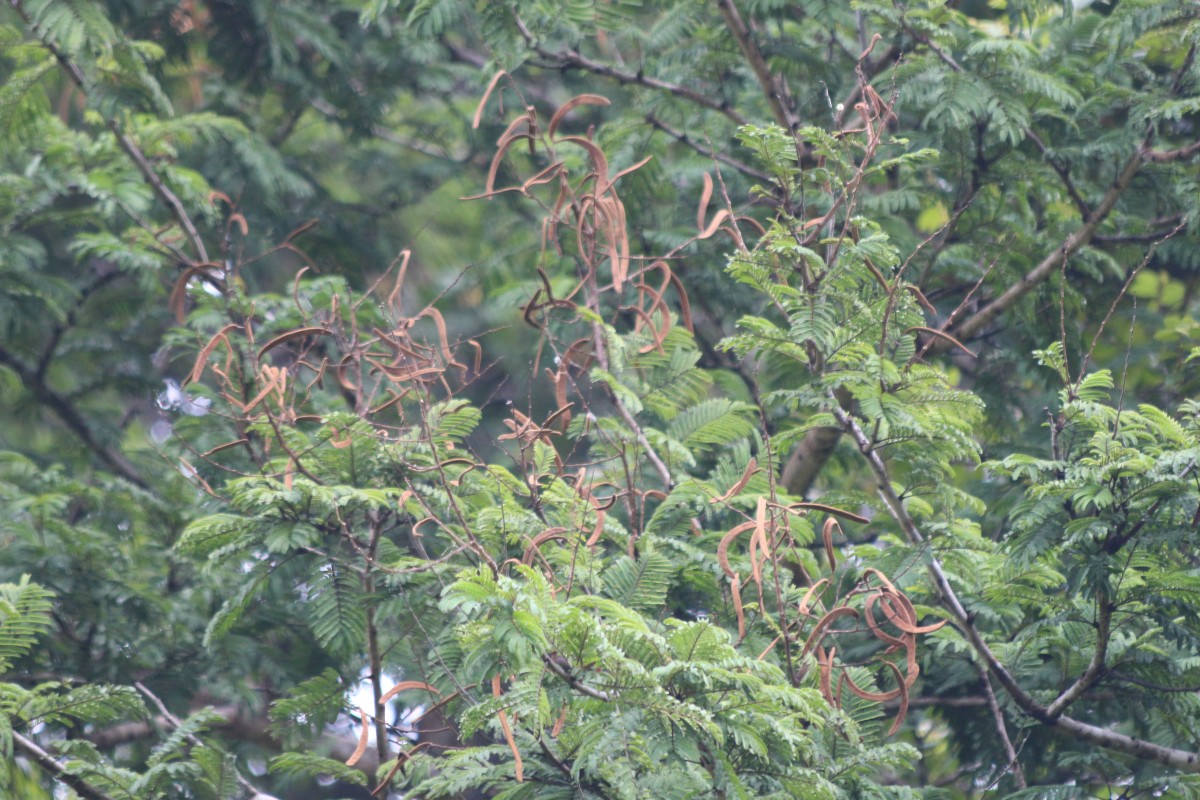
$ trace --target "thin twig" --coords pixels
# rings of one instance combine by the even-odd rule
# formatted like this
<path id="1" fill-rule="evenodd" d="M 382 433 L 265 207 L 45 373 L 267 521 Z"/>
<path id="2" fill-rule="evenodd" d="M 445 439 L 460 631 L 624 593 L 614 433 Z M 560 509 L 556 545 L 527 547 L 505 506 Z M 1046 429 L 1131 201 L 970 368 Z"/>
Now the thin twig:
<path id="1" fill-rule="evenodd" d="M 1145 159 L 1150 162 L 1157 163 L 1162 163 L 1185 160 L 1189 160 L 1200 154 L 1200 140 L 1189 145 L 1179 148 L 1167 151 L 1148 150 L 1145 155 Z"/>
<path id="2" fill-rule="evenodd" d="M 514 15 L 519 31 L 531 50 L 561 69 L 575 68 L 615 80 L 619 83 L 638 85 L 664 92 L 720 113 L 738 125 L 748 125 L 748 120 L 736 111 L 725 101 L 718 101 L 701 92 L 639 73 L 629 73 L 592 60 L 573 50 L 556 52 L 549 50 L 538 43 L 520 18 Z"/>
<path id="3" fill-rule="evenodd" d="M 790 134 L 794 134 L 799 124 L 791 108 L 791 99 L 782 80 L 777 76 L 773 75 L 749 29 L 732 0 L 718 0 L 717 5 L 725 19 L 727 26 L 759 82 L 767 101 L 778 124 L 784 127 Z"/>
<path id="4" fill-rule="evenodd" d="M 1043 281 L 1066 259 L 1090 242 L 1098 229 L 1142 167 L 1148 139 L 1139 146 L 1128 160 L 1100 202 L 1093 210 L 1092 215 L 1079 229 L 1068 235 L 1061 245 L 1001 294 L 953 330 L 953 334 L 962 341 L 979 333 L 1000 314 L 1012 306 Z M 930 345 L 933 352 L 943 352 L 949 348 L 950 344 L 939 340 Z"/>
<path id="5" fill-rule="evenodd" d="M 1059 729 L 1080 740 L 1190 773 L 1200 773 L 1200 754 L 1145 741 L 1110 729 L 1089 724 L 1063 715 L 1055 716 L 1023 688 L 992 651 L 974 624 L 974 615 L 966 610 L 949 580 L 938 558 L 931 553 L 926 566 L 935 587 L 940 604 L 950 615 L 954 623 L 1020 709 L 1038 722 Z M 926 545 L 926 538 L 908 511 L 893 484 L 887 468 L 875 448 L 874 443 L 831 393 L 832 412 L 846 432 L 850 434 L 866 459 L 876 479 L 879 493 L 889 513 L 896 521 L 910 543 L 920 546 Z M 1144 516 L 1136 529 L 1147 520 Z"/>
<path id="6" fill-rule="evenodd" d="M 140 682 L 134 682 L 135 686 L 158 710 L 164 719 L 177 729 L 181 728 L 183 724 L 181 720 L 170 712 L 161 699 Z M 261 792 L 235 769 L 235 778 L 240 786 L 249 793 L 252 800 L 278 800 Z M 184 737 L 195 746 L 204 746 L 203 742 L 193 734 L 187 732 Z"/>
<path id="7" fill-rule="evenodd" d="M 766 173 L 714 149 L 707 148 L 692 138 L 685 132 L 677 130 L 663 122 L 651 113 L 644 118 L 654 128 L 666 134 L 679 143 L 685 145 L 703 156 L 716 160 L 733 168 L 740 173 L 765 183 L 773 182 L 774 178 Z"/>
<path id="8" fill-rule="evenodd" d="M 29 758 L 44 770 L 53 776 L 54 780 L 68 787 L 85 800 L 114 800 L 111 796 L 90 784 L 83 778 L 70 772 L 52 756 L 33 741 L 19 733 L 13 732 L 12 737 L 16 751 Z"/>
<path id="9" fill-rule="evenodd" d="M 57 393 L 32 369 L 4 349 L 0 347 L 0 364 L 10 368 L 40 404 L 49 408 L 75 435 L 77 439 L 106 465 L 119 475 L 140 488 L 148 489 L 149 485 L 139 471 L 122 452 L 108 448 L 98 440 L 81 413 L 64 397 Z"/>
<path id="10" fill-rule="evenodd" d="M 1027 137 L 1035 146 L 1044 159 L 1059 176 L 1080 213 L 1082 219 L 1088 219 L 1092 213 L 1087 203 L 1075 185 L 1066 167 L 1059 158 L 1051 154 L 1048 147 L 1032 128 L 1026 128 L 1024 132 Z"/>
<path id="11" fill-rule="evenodd" d="M 1026 780 L 1019 762 L 1018 755 L 1007 732 L 1004 716 L 992 688 L 986 667 L 975 662 L 984 692 L 988 707 L 992 714 L 998 734 L 1002 742 L 1008 763 L 1004 771 L 997 778 L 997 782 L 1007 771 L 1012 771 L 1018 788 L 1023 789 L 1027 788 Z"/>
<path id="12" fill-rule="evenodd" d="M 123 131 L 115 118 L 110 118 L 105 121 L 120 147 L 132 161 L 154 192 L 167 207 L 184 232 L 195 251 L 198 263 L 206 263 L 209 259 L 201 237 L 180 199 L 163 181 L 154 170 L 148 158 L 132 139 Z M 88 90 L 88 81 L 81 68 L 46 35 L 30 17 L 21 0 L 10 0 L 10 4 L 25 24 L 56 59 L 81 92 L 86 95 Z"/>
<path id="13" fill-rule="evenodd" d="M 1077 391 L 1083 379 L 1089 362 L 1097 345 L 1099 339 L 1118 306 L 1126 294 L 1133 281 L 1149 263 L 1159 246 L 1180 232 L 1186 224 L 1186 220 L 1179 222 L 1174 229 L 1154 241 L 1137 267 L 1131 271 L 1121 289 L 1110 305 L 1109 309 L 1096 332 L 1090 345 L 1082 360 L 1079 375 L 1075 383 L 1073 391 Z"/>
<path id="14" fill-rule="evenodd" d="M 569 667 L 561 664 L 550 655 L 543 655 L 543 660 L 549 671 L 563 680 L 573 689 L 583 695 L 606 702 L 612 702 L 613 698 L 609 694 L 588 685 L 579 680 L 572 675 Z"/>

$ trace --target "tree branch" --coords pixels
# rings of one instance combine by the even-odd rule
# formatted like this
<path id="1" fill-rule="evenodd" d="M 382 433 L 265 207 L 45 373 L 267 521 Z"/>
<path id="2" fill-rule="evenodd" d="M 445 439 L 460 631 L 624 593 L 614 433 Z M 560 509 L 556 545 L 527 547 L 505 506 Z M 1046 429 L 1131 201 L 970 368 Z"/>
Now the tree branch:
<path id="1" fill-rule="evenodd" d="M 1063 181 L 1068 193 L 1083 216 L 1084 226 L 1066 238 L 1064 243 L 1000 296 L 953 330 L 955 337 L 962 340 L 977 334 L 1002 312 L 1010 307 L 1052 273 L 1069 256 L 1089 243 L 1140 169 L 1145 160 L 1171 160 L 1192 155 L 1184 152 L 1192 148 L 1158 154 L 1163 158 L 1153 158 L 1149 149 L 1149 136 L 1144 140 L 1124 167 L 1097 207 L 1089 211 L 1087 204 L 1075 186 L 1067 170 L 1048 154 L 1048 148 L 1031 128 L 1023 127 L 1022 132 L 1035 146 Z M 931 40 L 903 23 L 904 30 L 927 47 L 955 72 L 962 72 L 963 68 L 951 55 L 940 48 Z M 937 353 L 944 352 L 953 346 L 951 342 L 937 337 L 927 349 Z M 1193 146 L 1200 152 L 1200 142 Z"/>
<path id="2" fill-rule="evenodd" d="M 807 431 L 804 437 L 793 450 L 782 472 L 781 482 L 789 494 L 802 497 L 806 495 L 816 478 L 827 463 L 835 450 L 841 436 L 841 429 L 834 427 L 817 427 Z"/>
<path id="3" fill-rule="evenodd" d="M 947 610 L 955 624 L 1020 709 L 1039 722 L 1062 730 L 1083 741 L 1187 772 L 1200 774 L 1200 754 L 1148 742 L 1105 728 L 1082 722 L 1066 716 L 1056 716 L 1024 690 L 991 650 L 974 624 L 974 617 L 964 608 L 938 559 L 930 553 L 927 568 L 943 608 Z M 871 441 L 858 424 L 838 402 L 836 397 L 830 393 L 833 413 L 846 432 L 851 435 L 865 457 L 876 480 L 880 495 L 891 516 L 895 519 L 911 544 L 923 546 L 926 540 L 893 486 L 887 469 Z"/>
<path id="4" fill-rule="evenodd" d="M 647 114 L 644 119 L 654 128 L 666 134 L 679 143 L 685 145 L 701 155 L 732 167 L 738 172 L 765 183 L 770 183 L 775 181 L 770 175 L 714 149 L 709 149 L 692 138 L 685 132 L 679 131 L 669 126 L 652 114 Z"/>
<path id="5" fill-rule="evenodd" d="M 1145 160 L 1149 162 L 1158 163 L 1163 163 L 1184 160 L 1189 160 L 1200 154 L 1200 140 L 1187 146 L 1172 150 L 1166 151 L 1148 150 L 1145 155 Z"/>
<path id="6" fill-rule="evenodd" d="M 1082 219 L 1089 219 L 1092 213 L 1087 203 L 1075 185 L 1065 165 L 1057 158 L 1051 155 L 1047 146 L 1031 128 L 1026 128 L 1025 133 L 1027 137 L 1035 146 L 1044 159 L 1059 176 L 1080 213 Z"/>
<path id="7" fill-rule="evenodd" d="M 1007 731 L 1005 719 L 992 688 L 989 675 L 986 667 L 974 661 L 974 665 L 978 670 L 988 707 L 993 717 L 997 732 L 1003 745 L 1008 762 L 1004 772 L 1012 771 L 1017 785 L 1019 789 L 1027 789 L 1027 782 L 1019 762 L 1018 753 L 1014 747 Z M 997 783 L 1003 776 L 1003 772 L 996 779 Z"/>
<path id="8" fill-rule="evenodd" d="M 245 709 L 233 704 L 214 705 L 207 709 L 222 718 L 209 729 L 221 734 L 225 739 L 254 744 L 269 751 L 278 749 L 281 745 L 272 735 L 264 719 L 247 713 Z M 173 727 L 174 723 L 166 716 L 159 714 L 150 719 L 125 722 L 84 734 L 83 738 L 102 750 L 108 750 L 123 744 L 155 736 L 160 729 Z M 342 735 L 335 731 L 327 731 L 313 744 L 315 749 L 336 760 L 346 761 L 356 748 L 357 736 Z M 375 752 L 368 749 L 354 768 L 373 777 L 380 763 Z"/>
<path id="9" fill-rule="evenodd" d="M 552 62 L 560 69 L 578 69 L 615 80 L 622 84 L 633 84 L 665 92 L 722 114 L 738 125 L 746 125 L 748 120 L 723 101 L 718 101 L 703 93 L 642 74 L 625 72 L 588 58 L 573 50 L 554 52 L 537 43 L 521 19 L 516 17 L 517 25 L 528 46 L 541 57 Z"/>
<path id="10" fill-rule="evenodd" d="M 208 255 L 199 233 L 179 198 L 162 180 L 154 170 L 149 160 L 133 140 L 122 130 L 114 117 L 105 120 L 106 125 L 113 134 L 119 146 L 133 162 L 149 186 L 167 207 L 190 241 L 200 263 L 208 262 Z M 71 80 L 85 96 L 88 91 L 88 81 L 82 70 L 53 42 L 39 30 L 39 26 L 30 18 L 21 0 L 10 0 L 10 4 L 24 23 L 57 60 Z"/>
<path id="11" fill-rule="evenodd" d="M 1181 223 L 1186 215 L 1184 211 L 1147 222 L 1153 230 L 1145 233 L 1137 234 L 1130 233 L 1124 234 L 1098 234 L 1093 237 L 1092 243 L 1101 245 L 1110 244 L 1114 245 L 1138 243 L 1153 243 L 1161 240 Z"/>
<path id="12" fill-rule="evenodd" d="M 0 347 L 0 365 L 6 365 L 15 372 L 22 383 L 42 405 L 49 407 L 54 413 L 76 436 L 85 447 L 90 450 L 107 466 L 119 475 L 140 488 L 149 489 L 148 484 L 134 465 L 120 452 L 109 448 L 98 441 L 80 412 L 65 398 L 50 388 L 42 377 L 4 349 Z"/>
<path id="13" fill-rule="evenodd" d="M 1045 710 L 1050 717 L 1060 717 L 1064 710 L 1093 685 L 1101 677 L 1105 664 L 1110 633 L 1113 608 L 1108 600 L 1100 598 L 1095 625 L 1097 638 L 1096 649 L 1088 666 L 1076 681 L 1059 695 Z"/>
<path id="14" fill-rule="evenodd" d="M 573 689 L 586 696 L 606 702 L 612 702 L 614 698 L 610 694 L 594 688 L 575 678 L 571 671 L 569 664 L 563 664 L 552 654 L 544 654 L 543 661 L 549 670 L 565 682 Z"/>
<path id="15" fill-rule="evenodd" d="M 135 682 L 136 687 L 159 711 L 162 716 L 170 722 L 171 726 L 178 729 L 183 723 L 169 711 L 161 699 L 140 682 Z M 259 792 L 256 787 L 243 777 L 240 772 L 234 769 L 234 778 L 242 789 L 249 793 L 252 800 L 278 800 L 272 796 Z M 184 737 L 195 746 L 203 746 L 203 742 L 193 734 L 187 733 Z"/>
<path id="16" fill-rule="evenodd" d="M 987 706 L 989 701 L 983 696 L 955 696 L 951 697 L 933 696 L 909 698 L 908 708 L 936 707 L 949 708 L 977 708 Z M 883 702 L 882 706 L 885 710 L 892 711 L 899 709 L 902 704 L 901 699 L 897 698 Z"/>
<path id="17" fill-rule="evenodd" d="M 111 796 L 93 786 L 81 777 L 70 772 L 51 755 L 34 742 L 19 733 L 13 732 L 12 736 L 16 751 L 27 757 L 52 776 L 54 780 L 68 787 L 85 800 L 115 800 Z"/>
<path id="18" fill-rule="evenodd" d="M 1083 226 L 1068 236 L 1064 242 L 1018 281 L 996 298 L 951 331 L 956 338 L 964 340 L 978 334 L 1001 313 L 1011 307 L 1056 270 L 1062 262 L 1090 242 L 1144 163 L 1148 143 L 1144 140 L 1123 167 L 1121 171 Z M 934 352 L 944 352 L 952 346 L 950 342 L 939 338 L 933 342 L 929 349 Z"/>
<path id="19" fill-rule="evenodd" d="M 760 84 L 777 122 L 790 133 L 795 133 L 798 123 L 790 108 L 790 99 L 781 80 L 772 74 L 761 52 L 732 0 L 718 0 L 718 7 L 725 19 L 729 29 Z"/>

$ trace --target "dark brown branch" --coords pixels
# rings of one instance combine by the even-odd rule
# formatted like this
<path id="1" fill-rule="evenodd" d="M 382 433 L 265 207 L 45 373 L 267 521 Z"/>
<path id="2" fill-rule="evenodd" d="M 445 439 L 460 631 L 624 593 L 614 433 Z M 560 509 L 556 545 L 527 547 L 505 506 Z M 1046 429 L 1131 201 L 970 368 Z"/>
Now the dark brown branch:
<path id="1" fill-rule="evenodd" d="M 693 139 L 685 132 L 679 131 L 669 126 L 652 114 L 648 114 L 645 119 L 654 128 L 666 134 L 679 143 L 685 145 L 701 155 L 732 167 L 738 172 L 765 183 L 771 183 L 775 180 L 770 175 L 714 149 L 710 149 Z"/>
<path id="2" fill-rule="evenodd" d="M 133 140 L 123 131 L 115 118 L 108 118 L 105 124 L 113 134 L 119 146 L 133 162 L 147 183 L 162 202 L 166 205 L 194 248 L 198 261 L 203 263 L 208 261 L 208 255 L 199 233 L 179 198 L 162 180 L 154 170 L 149 160 Z M 30 18 L 21 0 L 10 0 L 10 4 L 25 24 L 57 60 L 73 83 L 86 95 L 88 90 L 88 82 L 82 70 L 60 48 L 38 29 L 38 25 Z"/>
<path id="3" fill-rule="evenodd" d="M 790 99 L 781 79 L 772 74 L 758 46 L 732 0 L 718 0 L 718 7 L 725 19 L 729 29 L 759 82 L 776 121 L 790 133 L 795 133 L 798 123 L 790 107 Z"/>
<path id="4" fill-rule="evenodd" d="M 136 687 L 158 710 L 164 719 L 168 721 L 173 728 L 181 728 L 182 722 L 168 710 L 163 701 L 140 682 L 135 682 Z M 258 791 L 256 787 L 242 776 L 238 771 L 234 769 L 234 777 L 237 782 L 249 795 L 253 800 L 278 800 L 275 798 Z M 198 747 L 203 746 L 203 742 L 195 735 L 186 732 L 185 737 L 189 742 Z"/>
<path id="5" fill-rule="evenodd" d="M 1156 163 L 1164 163 L 1185 160 L 1189 160 L 1200 154 L 1200 140 L 1190 145 L 1173 150 L 1165 151 L 1150 150 L 1146 152 L 1145 157 L 1146 161 Z"/>
<path id="6" fill-rule="evenodd" d="M 1147 147 L 1144 141 L 1126 163 L 1117 177 L 1091 215 L 1080 228 L 1068 236 L 1064 242 L 1037 265 L 996 298 L 952 330 L 953 335 L 961 341 L 978 334 L 1000 314 L 1012 306 L 1048 277 L 1069 257 L 1090 242 L 1101 225 L 1142 167 Z M 935 340 L 929 349 L 934 352 L 944 352 L 951 346 L 949 342 Z"/>
<path id="7" fill-rule="evenodd" d="M 98 440 L 79 411 L 65 398 L 50 388 L 41 376 L 4 349 L 0 348 L 0 364 L 12 369 L 25 387 L 31 392 L 41 405 L 48 407 L 75 435 L 84 446 L 91 451 L 107 466 L 123 478 L 142 488 L 148 488 L 148 484 L 134 465 L 120 452 L 107 447 Z"/>
<path id="8" fill-rule="evenodd" d="M 1064 163 L 1049 153 L 1049 148 L 1031 128 L 1027 128 L 1025 132 L 1026 136 L 1035 146 L 1044 159 L 1059 176 L 1065 187 L 1080 213 L 1082 219 L 1088 219 L 1092 213 L 1087 203 L 1075 185 Z"/>
<path id="9" fill-rule="evenodd" d="M 81 777 L 71 773 L 51 755 L 34 742 L 15 731 L 12 735 L 14 745 L 17 752 L 27 757 L 52 776 L 54 780 L 68 787 L 85 800 L 114 800 L 111 796 L 93 786 Z"/>
<path id="10" fill-rule="evenodd" d="M 1200 773 L 1200 754 L 1152 743 L 1065 716 L 1056 716 L 1021 687 L 1015 678 L 999 660 L 975 626 L 973 617 L 961 603 L 938 558 L 930 554 L 927 567 L 941 605 L 949 614 L 956 628 L 960 631 L 1020 709 L 1030 717 L 1045 725 L 1059 729 L 1080 740 L 1190 773 Z M 871 440 L 834 397 L 830 395 L 833 413 L 845 431 L 852 437 L 867 461 L 875 477 L 879 493 L 890 514 L 897 522 L 911 544 L 924 547 L 926 540 L 895 489 L 888 471 Z"/>
<path id="11" fill-rule="evenodd" d="M 1008 733 L 1004 716 L 991 685 L 989 675 L 985 666 L 975 661 L 974 665 L 978 669 L 987 704 L 993 718 L 997 732 L 1004 747 L 1005 755 L 1008 760 L 1005 771 L 1012 771 L 1018 788 L 1023 789 L 1027 788 L 1026 778 L 1020 765 L 1017 751 L 1014 747 Z M 1003 776 L 1003 772 L 996 779 L 997 783 Z"/>
<path id="12" fill-rule="evenodd" d="M 638 73 L 625 72 L 588 58 L 573 50 L 554 52 L 537 43 L 519 16 L 516 21 L 520 31 L 530 49 L 560 69 L 578 69 L 615 80 L 619 83 L 639 85 L 667 93 L 720 113 L 739 125 L 747 124 L 748 120 L 723 101 L 718 101 L 705 94 L 692 89 Z"/>

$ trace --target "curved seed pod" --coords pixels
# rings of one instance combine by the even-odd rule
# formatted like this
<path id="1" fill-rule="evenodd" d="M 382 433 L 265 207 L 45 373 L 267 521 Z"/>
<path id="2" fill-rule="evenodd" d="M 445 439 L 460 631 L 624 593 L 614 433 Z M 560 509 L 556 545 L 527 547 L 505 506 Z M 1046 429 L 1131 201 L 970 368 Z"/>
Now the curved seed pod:
<path id="1" fill-rule="evenodd" d="M 707 227 L 705 221 L 707 209 L 713 193 L 714 185 L 711 177 L 706 171 L 702 176 L 702 191 L 697 212 L 697 230 L 702 231 Z"/>
<path id="2" fill-rule="evenodd" d="M 654 156 L 647 156 L 646 158 L 624 169 L 620 170 L 612 176 L 606 189 L 610 188 L 621 178 L 636 171 L 647 164 Z M 624 216 L 622 211 L 622 218 Z"/>
<path id="3" fill-rule="evenodd" d="M 690 332 L 694 333 L 693 325 L 689 301 L 681 281 L 674 273 L 670 273 L 670 281 L 676 288 L 680 304 L 681 321 L 684 327 Z"/>
<path id="4" fill-rule="evenodd" d="M 739 636 L 738 643 L 740 644 L 745 636 L 745 620 L 744 609 L 740 591 L 740 576 L 735 573 L 731 585 L 731 592 L 734 605 L 735 613 L 737 619 Z"/>
<path id="5" fill-rule="evenodd" d="M 904 647 L 905 640 L 894 636 L 884 630 L 874 617 L 874 607 L 877 601 L 883 596 L 882 592 L 874 592 L 866 596 L 864 618 L 873 635 L 893 648 Z"/>
<path id="6" fill-rule="evenodd" d="M 728 556 L 728 549 L 733 540 L 742 533 L 755 527 L 755 522 L 747 522 L 738 525 L 723 536 L 718 545 L 717 550 L 717 555 L 718 561 L 726 575 L 732 579 L 736 576 L 736 572 L 731 567 Z"/>
<path id="7" fill-rule="evenodd" d="M 906 633 L 915 634 L 922 634 L 934 632 L 947 624 L 948 620 L 942 620 L 935 624 L 924 626 L 916 626 L 916 612 L 908 598 L 902 593 L 897 592 L 893 594 L 883 594 L 882 603 L 886 613 L 890 610 L 889 618 L 898 628 Z"/>
<path id="8" fill-rule="evenodd" d="M 756 660 L 762 661 L 778 644 L 782 640 L 782 636 L 776 636 L 771 642 L 759 655 Z"/>
<path id="9" fill-rule="evenodd" d="M 270 350 L 289 340 L 310 336 L 322 336 L 331 335 L 332 331 L 328 328 L 316 326 L 298 328 L 280 335 L 272 339 L 260 348 L 258 355 L 259 361 Z"/>
<path id="10" fill-rule="evenodd" d="M 550 735 L 553 738 L 557 738 L 561 732 L 566 722 L 569 707 L 568 703 L 564 703 L 560 713 L 551 730 Z"/>
<path id="11" fill-rule="evenodd" d="M 909 698 L 908 689 L 911 684 L 906 681 L 900 680 L 899 670 L 895 665 L 888 662 L 883 662 L 895 672 L 898 682 L 898 688 L 900 699 L 900 706 L 895 720 L 889 730 L 887 735 L 894 735 L 898 730 L 906 717 L 909 705 Z"/>
<path id="12" fill-rule="evenodd" d="M 837 565 L 837 560 L 832 537 L 835 527 L 839 534 L 844 534 L 839 523 L 834 517 L 830 516 L 825 521 L 822 534 L 825 551 L 830 565 L 830 570 L 835 570 Z"/>
<path id="13" fill-rule="evenodd" d="M 371 793 L 371 797 L 376 797 L 388 787 L 397 772 L 419 751 L 431 745 L 431 742 L 425 741 L 417 744 L 407 751 L 401 751 L 390 770 Z"/>
<path id="14" fill-rule="evenodd" d="M 869 701 L 882 702 L 893 699 L 901 695 L 901 691 L 899 688 L 883 692 L 872 692 L 859 688 L 848 673 L 844 671 L 843 678 L 850 689 L 856 696 Z M 899 682 L 903 684 L 902 676 L 897 675 Z M 884 663 L 894 667 L 890 662 L 882 662 Z"/>
<path id="15" fill-rule="evenodd" d="M 908 636 L 905 643 L 906 649 L 906 663 L 907 673 L 902 684 L 906 687 L 911 687 L 915 682 L 920 673 L 919 665 L 916 658 L 916 642 L 914 636 Z"/>
<path id="16" fill-rule="evenodd" d="M 867 577 L 873 575 L 890 591 L 898 594 L 899 592 L 888 577 L 878 569 L 868 567 L 863 570 L 863 580 L 865 581 Z"/>
<path id="17" fill-rule="evenodd" d="M 593 547 L 597 544 L 603 533 L 605 518 L 605 510 L 597 510 L 597 522 L 586 543 L 587 548 Z"/>
<path id="18" fill-rule="evenodd" d="M 773 506 L 797 515 L 806 510 L 815 510 L 863 524 L 867 524 L 871 521 L 857 514 L 829 505 L 805 501 L 786 505 L 775 503 L 769 503 Z"/>
<path id="19" fill-rule="evenodd" d="M 472 128 L 477 130 L 480 125 L 483 111 L 490 96 L 496 87 L 501 78 L 508 75 L 506 70 L 501 69 L 495 73 L 490 80 L 480 100 L 474 115 L 473 120 Z"/>
<path id="20" fill-rule="evenodd" d="M 749 461 L 742 475 L 734 485 L 727 491 L 719 497 L 713 499 L 709 502 L 714 505 L 726 502 L 739 494 L 745 487 L 751 478 L 757 471 L 757 463 L 756 459 L 752 457 Z"/>
<path id="21" fill-rule="evenodd" d="M 361 724 L 359 739 L 356 748 L 346 762 L 346 766 L 354 766 L 361 758 L 365 752 L 368 745 L 369 725 L 369 716 L 365 709 L 361 705 L 358 709 L 360 714 Z"/>
<path id="22" fill-rule="evenodd" d="M 397 683 L 380 698 L 380 703 L 386 703 L 392 699 L 401 692 L 411 689 L 422 689 L 438 696 L 441 697 L 441 693 L 434 687 L 430 684 L 414 680 L 405 680 Z"/>
<path id="23" fill-rule="evenodd" d="M 814 596 L 825 586 L 831 583 L 830 578 L 822 578 L 809 587 L 801 601 L 799 608 L 799 613 L 803 616 L 809 616 L 809 603 Z"/>
<path id="24" fill-rule="evenodd" d="M 232 351 L 232 347 L 226 335 L 242 326 L 231 323 L 222 327 L 204 346 L 198 354 L 188 378 L 182 383 L 186 385 L 199 380 L 203 373 L 207 364 L 207 360 L 218 344 L 224 343 L 227 349 Z"/>
<path id="25" fill-rule="evenodd" d="M 610 184 L 608 172 L 608 163 L 607 158 L 601 149 L 593 142 L 585 138 L 577 136 L 566 136 L 559 141 L 572 143 L 586 150 L 591 156 L 596 175 L 597 196 L 603 194 L 608 188 Z"/>
<path id="26" fill-rule="evenodd" d="M 924 326 L 913 326 L 906 330 L 905 333 L 918 330 L 939 338 L 945 339 L 955 345 L 974 358 L 978 358 L 978 355 L 972 351 L 958 339 L 944 331 Z"/>
<path id="27" fill-rule="evenodd" d="M 758 540 L 763 553 L 764 560 L 770 558 L 770 538 L 767 534 L 767 502 L 765 496 L 759 496 L 755 518 L 755 531 L 754 535 Z"/>
<path id="28" fill-rule="evenodd" d="M 514 756 L 515 773 L 517 782 L 523 782 L 523 762 L 512 732 L 507 713 L 504 709 L 499 709 L 498 716 L 505 738 Z M 502 694 L 500 687 L 500 677 L 497 673 L 492 680 L 493 697 L 500 698 Z"/>
<path id="29" fill-rule="evenodd" d="M 564 527 L 553 527 L 536 535 L 531 541 L 524 554 L 521 562 L 527 566 L 532 564 L 535 551 L 540 553 L 540 546 L 546 542 L 555 539 L 569 543 L 569 538 L 566 534 L 568 529 Z"/>
<path id="30" fill-rule="evenodd" d="M 604 106 L 608 106 L 612 103 L 603 96 L 591 94 L 580 94 L 564 102 L 554 113 L 547 126 L 547 135 L 553 138 L 558 127 L 565 115 L 578 106 L 586 104 Z"/>
<path id="31" fill-rule="evenodd" d="M 832 705 L 836 706 L 832 691 L 831 683 L 832 675 L 832 667 L 836 648 L 832 648 L 826 653 L 818 645 L 817 652 L 817 658 L 820 669 L 820 690 L 825 699 Z"/>
<path id="32" fill-rule="evenodd" d="M 485 197 L 495 193 L 495 182 L 497 174 L 506 152 L 513 143 L 519 141 L 534 141 L 530 134 L 509 134 L 502 138 L 490 165 L 485 185 L 485 193 L 479 197 Z M 524 116 L 516 121 L 524 121 Z"/>
<path id="33" fill-rule="evenodd" d="M 751 568 L 751 578 L 761 591 L 763 585 L 762 581 L 761 562 L 759 556 L 759 535 L 757 527 L 756 527 L 750 538 L 748 552 Z"/>
<path id="34" fill-rule="evenodd" d="M 818 621 L 809 637 L 801 656 L 805 655 L 824 638 L 828 626 L 838 619 L 845 617 L 859 618 L 859 612 L 855 609 L 843 606 L 832 609 Z"/>

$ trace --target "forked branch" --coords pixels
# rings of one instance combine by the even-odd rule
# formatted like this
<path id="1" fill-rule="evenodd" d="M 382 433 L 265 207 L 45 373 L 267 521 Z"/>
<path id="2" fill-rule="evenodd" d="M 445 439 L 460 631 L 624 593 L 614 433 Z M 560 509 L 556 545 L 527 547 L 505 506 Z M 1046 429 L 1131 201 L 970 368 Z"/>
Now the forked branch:
<path id="1" fill-rule="evenodd" d="M 790 133 L 794 133 L 799 124 L 790 107 L 790 99 L 781 78 L 772 73 L 750 31 L 732 0 L 718 0 L 718 7 L 726 21 L 727 26 L 759 82 L 777 123 L 782 126 Z"/>
<path id="2" fill-rule="evenodd" d="M 1022 711 L 1042 724 L 1060 729 L 1080 740 L 1190 773 L 1200 773 L 1200 754 L 1149 742 L 1109 729 L 1089 724 L 1058 713 L 1072 700 L 1070 689 L 1048 706 L 1043 705 L 1023 689 L 990 648 L 974 624 L 974 617 L 966 611 L 937 557 L 929 552 L 927 567 L 942 606 L 988 668 Z M 908 541 L 915 545 L 924 545 L 927 540 L 895 490 L 887 468 L 872 442 L 853 417 L 830 395 L 833 413 L 845 431 L 851 436 L 866 459 L 877 482 L 880 495 L 891 516 L 896 520 Z"/>
<path id="3" fill-rule="evenodd" d="M 15 750 L 35 763 L 58 782 L 68 787 L 85 800 L 114 800 L 111 795 L 107 794 L 94 786 L 83 778 L 71 772 L 35 742 L 14 731 L 12 737 Z"/>
<path id="4" fill-rule="evenodd" d="M 128 134 L 123 131 L 115 118 L 107 118 L 105 122 L 119 146 L 135 165 L 155 194 L 166 206 L 187 237 L 193 248 L 198 262 L 203 263 L 209 260 L 202 238 L 182 202 L 155 171 L 149 159 Z M 10 4 L 25 24 L 56 59 L 72 82 L 86 95 L 88 89 L 88 82 L 82 70 L 61 48 L 42 32 L 29 15 L 21 0 L 10 0 Z"/>
<path id="5" fill-rule="evenodd" d="M 1091 242 L 1096 233 L 1140 170 L 1145 160 L 1149 140 L 1142 143 L 1127 161 L 1113 183 L 1081 227 L 1067 237 L 1060 246 L 1050 253 L 1032 269 L 993 300 L 953 329 L 953 333 L 959 340 L 965 340 L 980 333 L 1000 314 L 1010 308 L 1058 269 L 1063 261 Z M 932 342 L 929 351 L 944 352 L 954 345 L 939 339 Z"/>

